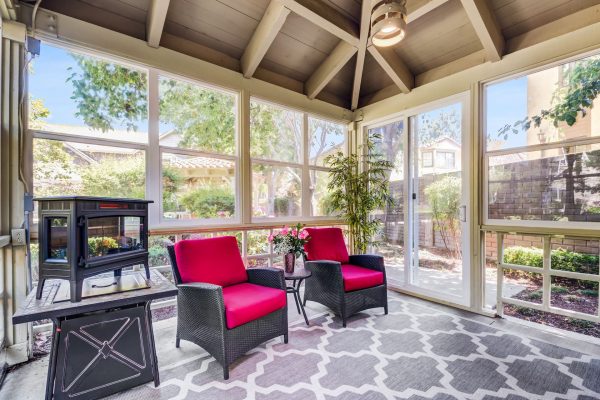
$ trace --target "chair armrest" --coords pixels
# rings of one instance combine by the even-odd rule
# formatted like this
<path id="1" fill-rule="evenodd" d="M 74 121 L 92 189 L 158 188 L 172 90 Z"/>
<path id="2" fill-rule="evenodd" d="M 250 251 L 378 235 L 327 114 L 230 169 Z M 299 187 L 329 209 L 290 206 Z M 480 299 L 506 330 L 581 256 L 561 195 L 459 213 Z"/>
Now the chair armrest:
<path id="1" fill-rule="evenodd" d="M 224 301 L 221 286 L 207 283 L 188 283 L 177 285 L 179 293 L 177 298 L 178 304 L 178 317 L 181 323 L 185 325 L 192 323 L 204 326 L 208 326 L 215 329 L 224 330 L 226 326 Z"/>
<path id="2" fill-rule="evenodd" d="M 322 282 L 323 285 L 336 287 L 343 292 L 343 278 L 341 270 L 341 263 L 335 261 L 323 260 L 316 260 L 314 261 L 305 261 L 304 265 L 305 269 L 311 271 L 312 275 L 310 279 L 314 279 Z"/>
<path id="3" fill-rule="evenodd" d="M 282 269 L 274 268 L 247 268 L 248 282 L 254 284 L 280 289 L 285 290 L 286 286 L 285 284 L 284 273 Z"/>
<path id="4" fill-rule="evenodd" d="M 361 255 L 353 255 L 349 256 L 349 263 L 351 264 L 385 273 L 385 268 L 384 261 L 383 257 L 378 255 L 363 254 Z"/>

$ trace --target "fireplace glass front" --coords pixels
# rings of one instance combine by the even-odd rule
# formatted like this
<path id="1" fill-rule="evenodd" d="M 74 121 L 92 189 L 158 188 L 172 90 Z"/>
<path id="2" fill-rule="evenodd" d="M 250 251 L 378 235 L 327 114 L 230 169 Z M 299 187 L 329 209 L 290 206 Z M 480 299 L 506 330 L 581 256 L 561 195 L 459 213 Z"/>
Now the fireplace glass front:
<path id="1" fill-rule="evenodd" d="M 47 219 L 47 259 L 54 261 L 67 261 L 68 235 L 68 221 L 66 217 L 55 217 Z"/>
<path id="2" fill-rule="evenodd" d="M 88 219 L 87 230 L 88 259 L 109 255 L 139 250 L 144 250 L 142 236 L 143 229 L 142 218 L 129 216 L 112 216 L 108 217 L 97 217 Z"/>

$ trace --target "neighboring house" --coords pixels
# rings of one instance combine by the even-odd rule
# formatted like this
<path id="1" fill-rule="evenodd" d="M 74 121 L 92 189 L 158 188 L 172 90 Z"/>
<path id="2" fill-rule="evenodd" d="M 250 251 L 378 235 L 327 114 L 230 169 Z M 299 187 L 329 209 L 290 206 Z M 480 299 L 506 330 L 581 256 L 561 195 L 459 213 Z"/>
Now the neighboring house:
<path id="1" fill-rule="evenodd" d="M 427 146 L 423 146 L 419 147 L 419 176 L 427 175 L 454 172 L 461 170 L 461 145 L 455 139 L 448 137 L 440 137 Z"/>

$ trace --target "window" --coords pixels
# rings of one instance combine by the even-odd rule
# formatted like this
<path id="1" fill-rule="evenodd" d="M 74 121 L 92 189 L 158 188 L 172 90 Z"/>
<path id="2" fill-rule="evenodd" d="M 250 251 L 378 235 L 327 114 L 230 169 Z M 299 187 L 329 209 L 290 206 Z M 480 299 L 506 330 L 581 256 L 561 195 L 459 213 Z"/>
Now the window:
<path id="1" fill-rule="evenodd" d="M 433 167 L 433 152 L 431 151 L 425 151 L 423 152 L 422 153 L 422 167 L 427 168 Z"/>
<path id="2" fill-rule="evenodd" d="M 33 188 L 35 196 L 66 195 L 80 195 L 137 198 L 146 198 L 146 151 L 148 140 L 148 120 L 147 71 L 131 66 L 41 43 L 41 56 L 33 60 L 29 73 L 29 112 L 28 127 L 33 133 Z"/>
<path id="3" fill-rule="evenodd" d="M 236 95 L 171 78 L 159 77 L 159 84 L 159 141 L 161 152 L 162 192 L 162 221 L 193 220 L 238 220 L 237 203 L 237 162 Z"/>
<path id="4" fill-rule="evenodd" d="M 453 169 L 455 166 L 455 154 L 454 152 L 444 151 L 437 151 L 436 154 L 436 166 L 440 168 L 447 169 Z"/>
<path id="5" fill-rule="evenodd" d="M 550 227 L 567 224 L 574 227 L 591 222 L 600 222 L 600 177 L 600 126 L 596 126 L 600 113 L 600 99 L 591 101 L 592 106 L 581 112 L 562 113 L 574 92 L 578 93 L 587 82 L 595 82 L 587 77 L 596 77 L 600 62 L 600 57 L 594 56 L 543 70 L 512 79 L 486 85 L 484 90 L 485 104 L 486 165 L 487 223 L 516 225 L 523 224 Z M 555 122 L 551 117 L 556 113 L 562 117 Z"/>
<path id="6" fill-rule="evenodd" d="M 340 152 L 345 153 L 346 140 L 345 125 L 321 119 L 258 100 L 252 99 L 250 105 L 250 153 L 252 161 L 252 218 L 290 218 L 331 215 L 327 189 L 329 168 L 325 165 L 327 156 Z"/>
<path id="7" fill-rule="evenodd" d="M 147 72 L 141 69 L 63 49 L 43 43 L 41 47 L 41 55 L 32 61 L 29 76 L 30 111 L 29 128 L 36 130 L 69 136 L 138 143 L 148 143 L 148 119 Z"/>
<path id="8" fill-rule="evenodd" d="M 250 100 L 249 148 L 241 149 L 239 93 L 171 75 L 153 68 L 146 68 L 96 55 L 42 43 L 40 55 L 33 60 L 28 74 L 29 102 L 28 129 L 33 138 L 33 177 L 34 195 L 79 195 L 146 198 L 154 200 L 149 222 L 153 227 L 203 223 L 236 225 L 242 222 L 242 203 L 251 202 L 249 219 L 262 218 L 300 220 L 312 217 L 330 216 L 332 212 L 329 205 L 327 156 L 346 151 L 346 125 L 255 99 Z M 251 192 L 246 197 L 240 196 L 243 178 L 251 180 Z M 250 156 L 250 167 L 242 172 L 240 160 L 242 156 Z"/>

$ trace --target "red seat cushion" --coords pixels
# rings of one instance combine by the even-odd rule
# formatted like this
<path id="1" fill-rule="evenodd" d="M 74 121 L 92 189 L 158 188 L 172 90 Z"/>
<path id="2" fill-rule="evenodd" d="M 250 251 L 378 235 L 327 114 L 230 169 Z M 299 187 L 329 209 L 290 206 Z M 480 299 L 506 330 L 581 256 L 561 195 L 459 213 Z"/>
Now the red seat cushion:
<path id="1" fill-rule="evenodd" d="M 286 306 L 286 293 L 284 290 L 247 283 L 242 283 L 222 288 L 225 308 L 227 328 L 231 329 L 262 317 L 282 308 Z"/>
<path id="2" fill-rule="evenodd" d="M 307 255 L 307 260 L 311 261 L 318 260 L 329 260 L 339 262 L 343 264 L 348 263 L 349 257 L 342 230 L 339 228 L 305 228 L 310 237 L 309 241 L 305 244 L 304 248 Z"/>
<path id="3" fill-rule="evenodd" d="M 344 285 L 344 290 L 348 292 L 356 290 L 368 288 L 384 284 L 384 276 L 382 272 L 377 271 L 362 267 L 349 264 L 342 264 L 341 268 Z"/>
<path id="4" fill-rule="evenodd" d="M 248 281 L 247 273 L 238 247 L 236 238 L 232 236 L 223 236 L 214 238 L 186 240 L 180 241 L 175 244 L 175 251 L 178 270 L 183 283 L 200 282 L 215 284 L 221 286 L 227 286 Z"/>

